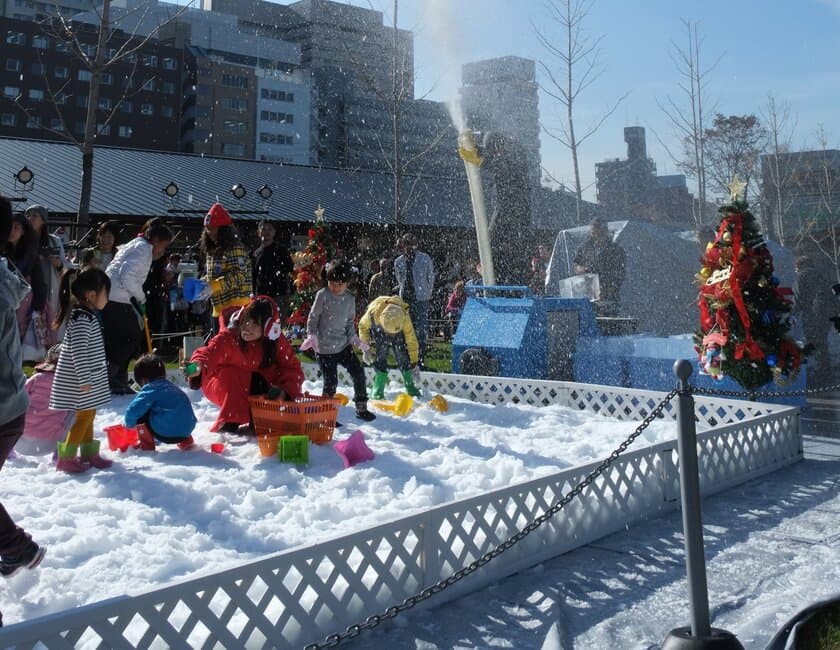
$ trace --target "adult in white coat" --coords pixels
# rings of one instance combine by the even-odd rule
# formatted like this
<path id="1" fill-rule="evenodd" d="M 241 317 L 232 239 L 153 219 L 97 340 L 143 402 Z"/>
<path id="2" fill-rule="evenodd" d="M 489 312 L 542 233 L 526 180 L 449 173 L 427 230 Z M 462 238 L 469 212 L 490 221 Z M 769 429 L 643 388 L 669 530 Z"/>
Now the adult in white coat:
<path id="1" fill-rule="evenodd" d="M 120 248 L 114 258 L 107 267 L 106 272 L 111 281 L 111 287 L 109 301 L 102 313 L 109 383 L 112 394 L 128 394 L 133 392 L 128 383 L 128 368 L 130 361 L 139 354 L 143 338 L 141 319 L 145 312 L 146 299 L 143 287 L 153 260 L 161 257 L 173 239 L 172 231 L 158 219 L 148 221 L 137 237 Z"/>

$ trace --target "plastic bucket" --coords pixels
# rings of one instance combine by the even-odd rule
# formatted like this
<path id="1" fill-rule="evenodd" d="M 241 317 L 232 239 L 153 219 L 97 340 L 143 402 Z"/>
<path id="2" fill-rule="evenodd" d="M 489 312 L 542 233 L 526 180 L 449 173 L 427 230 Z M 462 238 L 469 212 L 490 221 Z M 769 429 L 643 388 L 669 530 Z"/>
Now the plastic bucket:
<path id="1" fill-rule="evenodd" d="M 193 278 L 188 278 L 184 280 L 183 291 L 184 300 L 189 303 L 195 302 L 200 294 L 207 286 L 206 282 Z"/>
<path id="2" fill-rule="evenodd" d="M 107 435 L 109 448 L 112 451 L 119 450 L 124 453 L 129 447 L 133 447 L 139 442 L 138 433 L 136 428 L 127 428 L 121 424 L 117 424 L 103 428 Z"/>

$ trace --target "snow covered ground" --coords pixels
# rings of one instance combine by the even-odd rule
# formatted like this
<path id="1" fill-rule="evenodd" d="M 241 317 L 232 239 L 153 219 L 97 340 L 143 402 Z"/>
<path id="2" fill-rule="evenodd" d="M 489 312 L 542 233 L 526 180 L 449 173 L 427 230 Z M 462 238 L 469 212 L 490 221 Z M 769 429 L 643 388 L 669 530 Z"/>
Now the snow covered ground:
<path id="1" fill-rule="evenodd" d="M 261 457 L 255 441 L 227 445 L 223 455 L 211 454 L 208 446 L 221 438 L 209 431 L 217 410 L 199 392 L 188 390 L 200 423 L 194 434 L 199 448 L 187 452 L 162 444 L 157 452 L 103 452 L 116 461 L 112 469 L 71 476 L 55 472 L 51 457 L 20 456 L 7 462 L 0 476 L 0 493 L 8 512 L 40 542 L 50 548 L 44 563 L 36 570 L 22 572 L 6 583 L 0 605 L 7 624 L 145 589 L 198 573 L 217 570 L 297 545 L 309 543 L 404 516 L 414 511 L 548 474 L 605 457 L 636 428 L 634 422 L 622 422 L 563 407 L 490 406 L 452 398 L 446 414 L 421 404 L 405 419 L 382 413 L 373 423 L 361 425 L 348 406 L 340 411 L 336 441 L 360 428 L 377 456 L 373 461 L 346 470 L 331 445 L 310 448 L 310 465 L 302 468 Z M 656 420 L 631 449 L 676 437 L 674 423 Z M 130 398 L 120 397 L 98 413 L 95 426 L 105 445 L 102 427 L 118 422 Z M 305 389 L 317 394 L 321 384 L 306 382 Z M 394 398 L 400 387 L 394 383 L 389 394 Z M 339 389 L 352 396 L 351 387 Z"/>

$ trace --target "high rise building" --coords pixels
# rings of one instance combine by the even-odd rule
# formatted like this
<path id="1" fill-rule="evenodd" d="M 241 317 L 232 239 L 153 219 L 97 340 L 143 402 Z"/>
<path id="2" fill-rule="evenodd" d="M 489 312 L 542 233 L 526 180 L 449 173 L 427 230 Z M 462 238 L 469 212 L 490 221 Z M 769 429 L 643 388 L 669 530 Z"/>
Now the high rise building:
<path id="1" fill-rule="evenodd" d="M 524 151 L 528 162 L 529 180 L 534 188 L 540 184 L 540 157 L 538 91 L 534 61 L 514 56 L 508 56 L 469 63 L 462 66 L 462 87 L 460 91 L 462 106 L 468 128 L 482 132 L 495 131 L 516 141 Z"/>
<path id="2" fill-rule="evenodd" d="M 78 13 L 92 10 L 98 2 L 91 0 L 2 0 L 0 4 L 2 11 L 2 16 L 19 20 L 34 21 L 40 22 L 54 16 L 59 13 L 67 19 Z"/>

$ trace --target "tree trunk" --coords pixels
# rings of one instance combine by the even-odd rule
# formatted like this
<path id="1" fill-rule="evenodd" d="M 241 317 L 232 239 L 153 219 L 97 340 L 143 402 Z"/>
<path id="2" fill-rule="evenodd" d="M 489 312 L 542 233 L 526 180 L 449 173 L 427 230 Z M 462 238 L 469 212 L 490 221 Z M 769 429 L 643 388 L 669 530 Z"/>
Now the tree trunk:
<path id="1" fill-rule="evenodd" d="M 567 116 L 569 128 L 569 146 L 572 154 L 576 196 L 575 207 L 575 221 L 576 225 L 581 225 L 581 207 L 582 195 L 576 137 L 575 139 L 573 116 L 573 100 L 574 96 L 573 91 L 572 77 L 573 69 L 573 36 L 571 26 L 571 6 L 567 3 L 567 19 L 570 26 L 567 32 L 567 50 L 568 54 L 567 63 L 567 91 L 568 95 L 567 110 Z"/>

